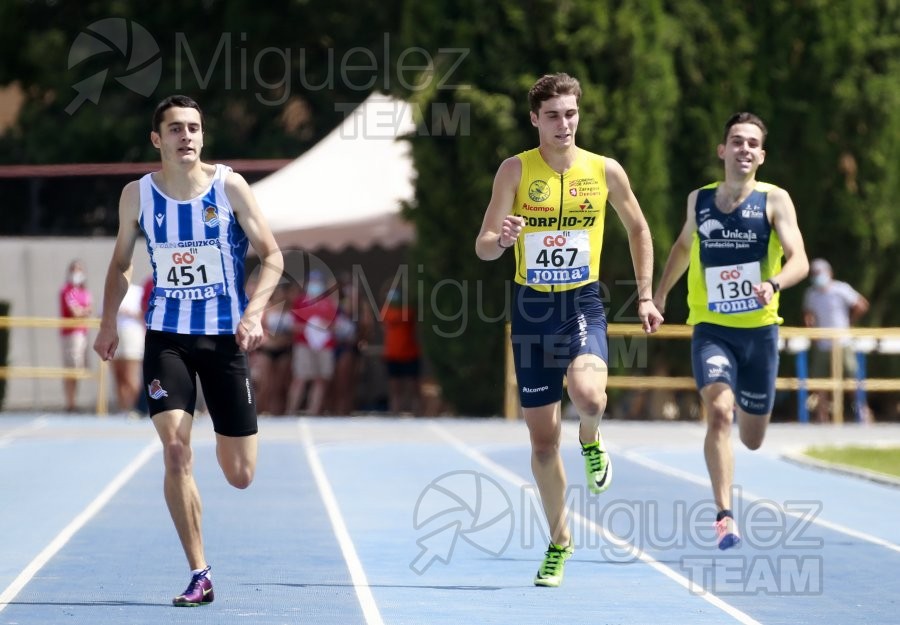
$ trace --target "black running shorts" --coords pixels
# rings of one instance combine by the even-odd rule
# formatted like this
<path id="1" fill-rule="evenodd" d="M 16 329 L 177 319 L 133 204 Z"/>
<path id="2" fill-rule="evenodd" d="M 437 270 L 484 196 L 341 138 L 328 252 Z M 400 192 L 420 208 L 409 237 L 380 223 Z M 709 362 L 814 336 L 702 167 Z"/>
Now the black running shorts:
<path id="1" fill-rule="evenodd" d="M 145 391 L 151 417 L 161 412 L 175 409 L 193 413 L 197 396 L 196 379 L 199 378 L 215 432 L 225 436 L 238 437 L 256 434 L 258 430 L 254 395 L 250 379 L 247 355 L 239 349 L 234 335 L 190 335 L 148 330 L 146 334 L 143 370 Z"/>

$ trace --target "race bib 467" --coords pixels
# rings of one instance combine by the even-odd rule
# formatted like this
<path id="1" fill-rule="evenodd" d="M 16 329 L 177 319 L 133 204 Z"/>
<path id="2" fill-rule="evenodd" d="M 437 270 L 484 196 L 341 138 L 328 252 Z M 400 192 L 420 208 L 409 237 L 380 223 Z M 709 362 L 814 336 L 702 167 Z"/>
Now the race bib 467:
<path id="1" fill-rule="evenodd" d="M 525 258 L 527 282 L 531 284 L 548 285 L 575 283 L 587 280 L 590 274 L 590 244 L 587 230 L 574 230 L 572 231 L 551 231 L 533 232 L 525 234 Z"/>

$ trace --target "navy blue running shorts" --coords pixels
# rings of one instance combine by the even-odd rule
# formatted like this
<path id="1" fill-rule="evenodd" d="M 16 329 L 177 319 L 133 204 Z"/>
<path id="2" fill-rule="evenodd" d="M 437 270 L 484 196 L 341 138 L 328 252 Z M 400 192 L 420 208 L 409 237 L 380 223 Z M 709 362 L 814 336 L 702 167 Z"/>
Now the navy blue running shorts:
<path id="1" fill-rule="evenodd" d="M 578 355 L 595 354 L 608 365 L 607 321 L 597 281 L 577 288 L 558 292 L 542 292 L 514 283 L 511 319 L 511 338 L 521 406 L 527 408 L 542 406 L 561 400 L 564 376 L 569 365 Z"/>
<path id="2" fill-rule="evenodd" d="M 143 370 L 144 376 L 144 388 L 151 417 L 161 412 L 176 409 L 194 413 L 197 395 L 196 380 L 199 378 L 215 432 L 225 436 L 238 437 L 256 434 L 258 430 L 255 397 L 250 379 L 247 355 L 238 347 L 234 335 L 190 335 L 148 330 L 146 334 Z"/>
<path id="3" fill-rule="evenodd" d="M 723 382 L 729 385 L 733 391 L 738 405 L 744 412 L 757 415 L 769 415 L 774 405 L 775 385 L 779 363 L 778 340 L 778 325 L 770 325 L 757 328 L 733 328 L 707 323 L 699 323 L 694 328 L 692 339 L 692 362 L 694 375 L 698 390 L 714 382 Z"/>

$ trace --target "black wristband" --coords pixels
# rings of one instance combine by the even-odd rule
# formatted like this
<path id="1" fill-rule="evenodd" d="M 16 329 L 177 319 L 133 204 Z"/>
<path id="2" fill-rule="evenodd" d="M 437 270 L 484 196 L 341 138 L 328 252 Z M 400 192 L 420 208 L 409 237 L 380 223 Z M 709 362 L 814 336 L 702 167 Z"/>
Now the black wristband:
<path id="1" fill-rule="evenodd" d="M 780 285 L 774 280 L 770 278 L 771 279 L 766 279 L 765 282 L 767 282 L 771 284 L 773 288 L 773 293 L 778 293 L 780 290 Z"/>
<path id="2" fill-rule="evenodd" d="M 503 246 L 501 242 L 502 237 L 498 237 L 498 239 L 497 243 L 500 248 L 505 250 L 510 248 L 514 246 L 515 245 L 515 241 L 509 246 Z"/>
<path id="3" fill-rule="evenodd" d="M 640 303 L 651 301 L 652 301 L 652 298 L 648 297 L 644 297 L 646 298 L 640 298 L 637 300 L 639 304 Z"/>

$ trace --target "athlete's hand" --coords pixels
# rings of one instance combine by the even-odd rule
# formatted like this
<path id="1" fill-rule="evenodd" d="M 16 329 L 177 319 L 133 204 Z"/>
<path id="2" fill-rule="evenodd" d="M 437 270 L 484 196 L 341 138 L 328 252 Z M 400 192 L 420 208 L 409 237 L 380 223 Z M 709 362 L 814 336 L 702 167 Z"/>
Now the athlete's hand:
<path id="1" fill-rule="evenodd" d="M 760 284 L 756 285 L 752 287 L 758 301 L 764 306 L 770 303 L 773 298 L 775 293 L 773 285 L 769 281 L 764 281 Z"/>
<path id="2" fill-rule="evenodd" d="M 648 334 L 655 333 L 664 321 L 663 315 L 661 314 L 652 300 L 645 300 L 638 303 L 638 314 L 641 321 L 643 330 Z"/>
<path id="3" fill-rule="evenodd" d="M 236 340 L 239 347 L 246 352 L 250 352 L 259 347 L 262 342 L 264 337 L 264 333 L 261 321 L 257 316 L 245 315 L 241 319 L 238 325 L 236 333 Z"/>
<path id="4" fill-rule="evenodd" d="M 118 345 L 119 339 L 116 327 L 107 327 L 101 326 L 93 346 L 94 351 L 99 355 L 102 360 L 106 361 L 111 360 L 114 356 Z"/>
<path id="5" fill-rule="evenodd" d="M 500 246 L 506 248 L 510 247 L 514 245 L 525 224 L 523 217 L 514 215 L 508 215 L 504 218 L 498 242 Z"/>

